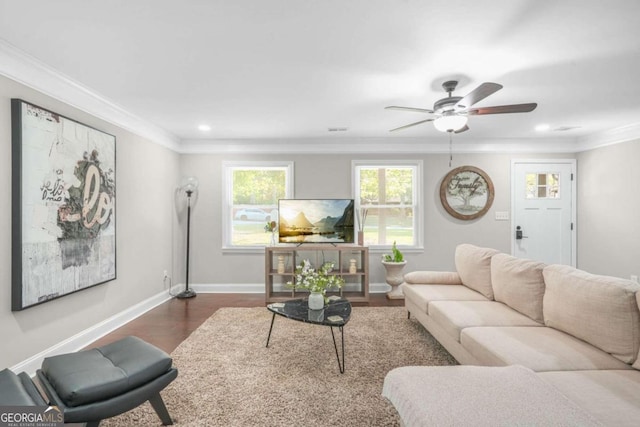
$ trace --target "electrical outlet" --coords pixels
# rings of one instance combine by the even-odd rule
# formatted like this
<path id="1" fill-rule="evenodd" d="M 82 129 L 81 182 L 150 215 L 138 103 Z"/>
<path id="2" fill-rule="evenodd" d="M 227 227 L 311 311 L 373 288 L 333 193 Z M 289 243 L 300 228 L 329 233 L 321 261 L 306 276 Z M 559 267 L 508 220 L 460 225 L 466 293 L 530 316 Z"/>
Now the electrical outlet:
<path id="1" fill-rule="evenodd" d="M 164 270 L 163 273 L 163 280 L 166 280 L 168 278 L 168 274 L 167 270 Z"/>
<path id="2" fill-rule="evenodd" d="M 630 277 L 631 281 L 636 282 L 634 283 L 639 283 L 639 280 L 638 275 L 631 275 Z"/>

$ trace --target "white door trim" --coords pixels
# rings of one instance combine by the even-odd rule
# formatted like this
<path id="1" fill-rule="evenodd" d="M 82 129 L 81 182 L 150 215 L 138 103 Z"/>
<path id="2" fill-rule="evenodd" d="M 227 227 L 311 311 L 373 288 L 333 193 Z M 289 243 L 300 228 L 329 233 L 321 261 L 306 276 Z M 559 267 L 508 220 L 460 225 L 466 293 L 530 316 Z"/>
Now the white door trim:
<path id="1" fill-rule="evenodd" d="M 571 221 L 573 225 L 573 232 L 571 236 L 571 243 L 572 247 L 571 256 L 571 265 L 576 268 L 577 260 L 577 212 L 577 175 L 576 171 L 577 163 L 576 159 L 567 159 L 511 159 L 511 173 L 510 177 L 511 183 L 511 232 L 511 255 L 515 254 L 515 227 L 514 223 L 515 213 L 516 188 L 514 176 L 515 176 L 515 168 L 516 164 L 566 164 L 571 165 L 573 180 L 571 181 L 572 191 L 572 198 Z"/>

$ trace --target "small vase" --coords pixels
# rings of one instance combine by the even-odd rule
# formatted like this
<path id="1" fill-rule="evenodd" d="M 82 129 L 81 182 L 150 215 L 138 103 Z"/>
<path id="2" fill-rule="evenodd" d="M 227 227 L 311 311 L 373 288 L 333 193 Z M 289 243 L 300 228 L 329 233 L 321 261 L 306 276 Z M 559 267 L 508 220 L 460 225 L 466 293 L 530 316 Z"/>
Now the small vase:
<path id="1" fill-rule="evenodd" d="M 285 270 L 284 256 L 283 255 L 279 255 L 278 258 L 277 269 L 277 273 L 280 274 L 284 274 Z"/>
<path id="2" fill-rule="evenodd" d="M 322 293 L 320 292 L 311 292 L 308 299 L 308 308 L 312 310 L 320 310 L 324 308 L 324 297 Z"/>
<path id="3" fill-rule="evenodd" d="M 273 232 L 271 233 L 270 246 L 275 246 L 276 244 L 275 232 Z"/>
<path id="4" fill-rule="evenodd" d="M 350 274 L 354 274 L 357 272 L 356 259 L 351 259 L 350 262 L 349 268 L 349 272 Z"/>

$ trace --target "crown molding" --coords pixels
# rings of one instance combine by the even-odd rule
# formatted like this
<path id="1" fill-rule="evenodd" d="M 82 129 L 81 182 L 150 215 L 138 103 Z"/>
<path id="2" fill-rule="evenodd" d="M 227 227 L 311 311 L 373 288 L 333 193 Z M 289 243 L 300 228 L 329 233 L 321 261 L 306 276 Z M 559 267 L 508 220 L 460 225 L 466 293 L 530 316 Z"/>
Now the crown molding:
<path id="1" fill-rule="evenodd" d="M 180 142 L 178 138 L 169 132 L 138 117 L 101 95 L 77 82 L 35 58 L 18 49 L 4 40 L 0 38 L 0 74 L 58 100 L 120 127 L 160 145 L 175 151 L 179 150 Z"/>
<path id="2" fill-rule="evenodd" d="M 321 138 L 221 140 L 214 139 L 182 140 L 180 152 L 186 154 L 271 154 L 294 153 L 300 154 L 369 153 L 373 154 L 414 153 L 449 153 L 449 141 L 443 134 L 443 138 L 363 138 Z M 452 150 L 455 153 L 573 153 L 581 150 L 576 141 L 571 139 L 482 139 L 459 141 L 454 140 Z"/>
<path id="3" fill-rule="evenodd" d="M 609 130 L 588 135 L 579 138 L 580 151 L 585 151 L 619 143 L 640 139 L 640 123 L 623 126 Z"/>
<path id="4" fill-rule="evenodd" d="M 58 100 L 179 153 L 190 154 L 235 154 L 258 153 L 263 154 L 286 153 L 314 154 L 345 153 L 449 153 L 449 144 L 446 136 L 425 138 L 383 138 L 377 137 L 337 138 L 333 137 L 319 138 L 257 139 L 190 139 L 182 140 L 164 129 L 140 118 L 108 99 L 15 47 L 0 38 L 0 74 Z M 467 136 L 453 141 L 453 153 L 575 153 L 640 138 L 640 123 L 575 138 L 505 138 L 469 140 Z"/>

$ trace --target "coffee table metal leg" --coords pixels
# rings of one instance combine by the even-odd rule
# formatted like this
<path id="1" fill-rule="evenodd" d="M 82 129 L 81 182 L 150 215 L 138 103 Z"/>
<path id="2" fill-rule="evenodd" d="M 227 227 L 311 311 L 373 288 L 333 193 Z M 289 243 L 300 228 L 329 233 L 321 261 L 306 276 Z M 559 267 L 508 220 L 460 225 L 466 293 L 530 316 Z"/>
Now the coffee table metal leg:
<path id="1" fill-rule="evenodd" d="M 339 356 L 336 342 L 335 337 L 333 330 L 333 326 L 332 325 L 331 330 L 334 346 L 335 351 L 339 367 L 340 373 L 344 373 L 345 371 L 345 363 L 344 340 L 344 335 L 343 326 L 339 326 L 338 329 L 340 330 L 341 334 L 341 341 L 342 357 L 342 361 L 341 361 Z"/>
<path id="2" fill-rule="evenodd" d="M 269 344 L 269 343 L 275 318 L 276 314 L 274 313 L 273 312 L 272 319 L 269 331 L 268 338 L 266 344 L 267 349 Z"/>

